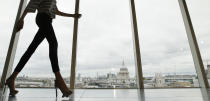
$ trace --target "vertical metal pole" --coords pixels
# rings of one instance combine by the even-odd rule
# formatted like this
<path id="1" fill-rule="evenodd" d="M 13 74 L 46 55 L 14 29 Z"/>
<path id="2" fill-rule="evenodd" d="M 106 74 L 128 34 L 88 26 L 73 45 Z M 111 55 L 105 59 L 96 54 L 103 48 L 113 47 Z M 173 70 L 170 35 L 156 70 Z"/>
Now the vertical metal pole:
<path id="1" fill-rule="evenodd" d="M 136 15 L 135 4 L 134 0 L 130 0 L 131 13 L 132 23 L 133 32 L 134 48 L 134 52 L 135 60 L 136 68 L 137 80 L 137 84 L 139 89 L 144 89 L 143 77 L 142 68 L 141 58 L 140 49 L 139 40 L 138 31 L 137 20 Z"/>
<path id="2" fill-rule="evenodd" d="M 203 63 L 199 49 L 197 41 L 193 27 L 190 16 L 187 5 L 185 0 L 179 0 L 179 3 L 185 26 L 188 39 L 191 50 L 191 51 L 193 58 L 195 67 L 198 77 L 199 83 L 202 88 L 209 88 L 209 86 L 208 81 L 206 76 L 204 67 Z"/>
<path id="3" fill-rule="evenodd" d="M 73 38 L 72 53 L 71 65 L 71 69 L 70 73 L 71 71 L 70 82 L 70 89 L 74 89 L 75 83 L 75 73 L 76 65 L 76 61 L 77 57 L 76 59 L 77 55 L 77 43 L 78 29 L 78 18 L 74 18 L 74 23 Z M 79 14 L 79 4 L 80 0 L 76 0 L 75 7 L 75 14 Z"/>
<path id="4" fill-rule="evenodd" d="M 4 87 L 5 81 L 7 77 L 11 74 L 11 72 L 13 65 L 16 52 L 18 42 L 19 38 L 20 32 L 16 32 L 15 29 L 18 21 L 24 10 L 26 6 L 27 0 L 21 0 L 19 6 L 19 7 L 16 18 L 15 23 L 14 25 L 12 34 L 9 46 L 8 51 L 6 58 L 6 59 L 3 71 L 1 79 L 0 88 L 3 89 Z"/>

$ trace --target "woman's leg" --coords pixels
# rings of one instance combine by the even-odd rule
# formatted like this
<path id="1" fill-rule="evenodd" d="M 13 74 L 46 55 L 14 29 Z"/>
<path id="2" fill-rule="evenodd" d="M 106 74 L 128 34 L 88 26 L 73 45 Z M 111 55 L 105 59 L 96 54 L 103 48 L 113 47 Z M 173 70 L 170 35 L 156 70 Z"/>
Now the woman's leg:
<path id="1" fill-rule="evenodd" d="M 11 75 L 6 81 L 6 83 L 9 87 L 10 91 L 10 95 L 15 95 L 18 91 L 15 90 L 15 84 L 14 82 L 18 74 L 23 68 L 36 49 L 41 42 L 42 42 L 45 37 L 45 35 L 43 34 L 41 29 L 39 29 L 32 42 L 25 53 L 24 54 L 21 58 L 14 71 Z"/>
<path id="2" fill-rule="evenodd" d="M 32 55 L 35 51 L 36 49 L 39 45 L 44 39 L 45 38 L 45 34 L 44 34 L 42 29 L 39 29 L 32 42 L 24 54 L 21 58 L 14 71 L 16 72 L 20 72 L 23 68 Z"/>
<path id="3" fill-rule="evenodd" d="M 52 67 L 54 73 L 56 78 L 55 85 L 57 85 L 57 86 L 61 91 L 63 93 L 63 97 L 67 97 L 71 94 L 73 93 L 67 88 L 67 87 L 65 83 L 61 74 L 60 73 L 58 62 L 57 50 L 58 46 L 57 40 L 52 26 L 51 23 L 46 30 L 47 34 L 46 35 L 46 39 L 48 40 L 49 46 L 49 56 L 51 61 Z"/>
<path id="4" fill-rule="evenodd" d="M 49 55 L 52 67 L 53 72 L 56 73 L 54 72 L 59 72 L 60 70 L 59 69 L 58 58 L 57 51 L 58 47 L 58 43 L 55 35 L 54 30 L 51 24 L 48 26 L 49 27 L 45 29 L 46 34 L 46 38 L 49 44 Z"/>

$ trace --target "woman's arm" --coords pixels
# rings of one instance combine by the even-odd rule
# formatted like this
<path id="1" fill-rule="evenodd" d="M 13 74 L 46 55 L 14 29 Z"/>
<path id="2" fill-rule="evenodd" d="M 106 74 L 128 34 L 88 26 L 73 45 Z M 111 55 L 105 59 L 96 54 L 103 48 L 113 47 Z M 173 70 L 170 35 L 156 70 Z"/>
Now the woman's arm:
<path id="1" fill-rule="evenodd" d="M 41 1 L 39 0 L 30 0 L 22 15 L 19 20 L 17 24 L 16 29 L 17 32 L 21 30 L 22 29 L 24 24 L 24 20 L 25 16 L 29 13 L 34 13 L 38 7 Z"/>
<path id="2" fill-rule="evenodd" d="M 28 9 L 25 9 L 17 24 L 16 30 L 17 32 L 21 30 L 23 28 L 24 24 L 24 19 L 27 14 L 28 13 L 29 13 Z"/>
<path id="3" fill-rule="evenodd" d="M 28 9 L 25 9 L 21 17 L 20 16 L 20 20 L 24 20 L 25 16 L 29 13 Z"/>
<path id="4" fill-rule="evenodd" d="M 56 14 L 61 16 L 68 17 L 75 17 L 80 18 L 81 16 L 81 14 L 70 14 L 59 11 L 57 7 L 56 8 Z"/>

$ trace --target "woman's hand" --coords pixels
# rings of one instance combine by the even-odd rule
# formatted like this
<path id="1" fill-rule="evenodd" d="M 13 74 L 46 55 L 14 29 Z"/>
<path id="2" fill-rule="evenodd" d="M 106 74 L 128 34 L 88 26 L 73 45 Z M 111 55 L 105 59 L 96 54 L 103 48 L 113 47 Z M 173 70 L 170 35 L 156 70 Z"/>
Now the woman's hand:
<path id="1" fill-rule="evenodd" d="M 20 19 L 17 24 L 16 28 L 16 32 L 18 32 L 23 28 L 24 24 L 24 20 L 22 19 Z"/>
<path id="2" fill-rule="evenodd" d="M 78 18 L 79 18 L 83 15 L 79 14 L 74 14 L 73 17 Z"/>
<path id="3" fill-rule="evenodd" d="M 66 13 L 59 11 L 57 7 L 56 8 L 56 14 L 61 16 L 68 17 L 80 18 L 82 15 L 80 14 L 72 14 Z"/>

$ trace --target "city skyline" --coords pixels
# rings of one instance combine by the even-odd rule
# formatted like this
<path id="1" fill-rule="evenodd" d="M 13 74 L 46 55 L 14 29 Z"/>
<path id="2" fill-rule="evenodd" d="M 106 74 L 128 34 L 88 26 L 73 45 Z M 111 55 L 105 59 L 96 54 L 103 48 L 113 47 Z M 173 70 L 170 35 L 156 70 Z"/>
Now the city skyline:
<path id="1" fill-rule="evenodd" d="M 81 88 L 113 88 L 111 89 L 120 88 L 128 88 L 126 89 L 133 88 L 137 88 L 136 82 L 136 78 L 134 77 L 130 77 L 126 74 L 130 74 L 128 73 L 130 72 L 126 73 L 127 70 L 121 68 L 120 72 L 116 74 L 113 74 L 109 73 L 106 75 L 99 74 L 97 77 L 85 77 L 80 75 L 80 74 L 76 76 L 76 78 L 75 87 L 80 89 Z M 198 80 L 196 76 L 197 75 L 164 75 L 160 73 L 156 73 L 155 76 L 150 77 L 146 77 L 144 78 L 144 82 L 145 88 L 171 88 L 176 87 L 174 88 L 181 87 L 199 87 Z M 16 87 L 23 88 L 45 88 L 54 87 L 54 78 L 37 78 L 25 76 L 18 76 L 16 82 Z M 66 78 L 64 78 L 64 79 L 68 86 L 70 83 L 70 78 L 68 77 Z M 207 79 L 210 81 L 210 78 Z"/>
<path id="2" fill-rule="evenodd" d="M 97 73 L 97 76 L 93 77 L 81 75 L 80 73 L 76 74 L 75 81 L 75 88 L 80 88 L 78 89 L 85 88 L 113 88 L 111 89 L 120 88 L 126 88 L 128 89 L 137 88 L 137 81 L 136 77 L 131 77 L 129 71 L 125 65 L 125 64 L 124 60 L 120 69 L 117 73 L 107 73 L 106 75 L 100 74 Z M 155 75 L 150 77 L 144 77 L 144 84 L 145 88 L 159 88 L 188 87 L 200 87 L 198 81 L 197 75 L 192 75 L 183 74 L 185 75 L 175 74 L 171 74 L 165 75 L 161 73 L 155 73 Z M 44 78 L 39 77 L 37 78 L 33 77 L 29 77 L 25 75 L 21 76 L 19 75 L 16 80 L 15 86 L 21 88 L 47 88 L 54 87 L 54 79 L 56 78 L 48 78 L 50 77 Z M 209 82 L 210 80 L 210 65 L 208 65 L 208 71 L 207 69 L 206 74 L 207 76 Z M 68 87 L 70 83 L 70 77 L 64 77 L 64 81 L 67 83 Z"/>

